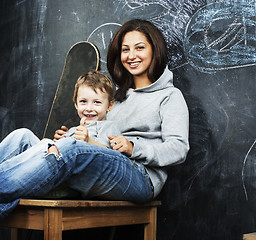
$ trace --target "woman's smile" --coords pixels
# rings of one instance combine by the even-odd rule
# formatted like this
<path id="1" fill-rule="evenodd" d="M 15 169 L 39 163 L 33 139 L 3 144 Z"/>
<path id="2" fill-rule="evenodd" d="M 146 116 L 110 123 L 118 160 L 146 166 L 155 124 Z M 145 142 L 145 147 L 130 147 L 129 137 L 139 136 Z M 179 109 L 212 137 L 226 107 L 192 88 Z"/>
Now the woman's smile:
<path id="1" fill-rule="evenodd" d="M 139 66 L 140 62 L 131 62 L 127 63 L 130 65 L 130 68 L 137 68 Z"/>

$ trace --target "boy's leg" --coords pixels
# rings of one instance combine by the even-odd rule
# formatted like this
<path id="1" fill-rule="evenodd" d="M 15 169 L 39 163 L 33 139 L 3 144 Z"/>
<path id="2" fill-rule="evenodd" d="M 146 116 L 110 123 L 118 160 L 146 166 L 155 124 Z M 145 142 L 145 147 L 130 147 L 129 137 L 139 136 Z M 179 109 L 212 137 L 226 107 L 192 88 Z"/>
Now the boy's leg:
<path id="1" fill-rule="evenodd" d="M 32 132 L 30 130 L 23 128 L 16 130 L 12 132 L 5 138 L 3 140 L 0 144 L 0 163 L 21 153 L 32 146 L 40 142 L 39 138 Z"/>

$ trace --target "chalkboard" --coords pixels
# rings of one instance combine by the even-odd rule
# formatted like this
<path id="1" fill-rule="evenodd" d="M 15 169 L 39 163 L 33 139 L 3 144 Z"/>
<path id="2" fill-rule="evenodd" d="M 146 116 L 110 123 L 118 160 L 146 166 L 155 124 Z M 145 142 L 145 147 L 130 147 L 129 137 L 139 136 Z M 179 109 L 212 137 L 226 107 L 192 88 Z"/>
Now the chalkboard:
<path id="1" fill-rule="evenodd" d="M 190 150 L 186 163 L 170 168 L 168 180 L 159 198 L 163 203 L 158 212 L 158 240 L 209 239 L 228 239 L 232 240 L 241 239 L 243 233 L 256 231 L 256 126 L 255 122 L 256 114 L 256 25 L 255 0 L 223 1 L 189 0 L 185 1 L 153 0 L 114 0 L 110 1 L 90 0 L 78 0 L 74 1 L 62 0 L 49 1 L 45 0 L 24 1 L 20 0 L 2 0 L 1 5 L 1 34 L 0 47 L 1 51 L 0 92 L 0 134 L 1 139 L 14 129 L 21 127 L 27 127 L 41 137 L 64 63 L 66 53 L 73 44 L 80 41 L 91 41 L 100 51 L 100 69 L 107 74 L 106 63 L 106 55 L 109 42 L 115 31 L 125 22 L 133 18 L 144 18 L 152 22 L 162 30 L 168 44 L 169 67 L 174 73 L 174 84 L 183 92 L 190 111 Z M 129 236 L 135 231 L 127 231 L 127 239 L 137 239 L 137 236 Z"/>

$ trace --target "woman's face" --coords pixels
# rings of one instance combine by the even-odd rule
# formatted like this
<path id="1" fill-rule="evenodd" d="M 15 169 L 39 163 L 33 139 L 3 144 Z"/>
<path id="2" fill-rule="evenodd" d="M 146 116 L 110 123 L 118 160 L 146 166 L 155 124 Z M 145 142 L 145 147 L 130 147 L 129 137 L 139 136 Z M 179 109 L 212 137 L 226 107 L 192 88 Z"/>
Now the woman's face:
<path id="1" fill-rule="evenodd" d="M 147 71 L 150 65 L 152 58 L 152 47 L 144 34 L 138 31 L 133 31 L 126 33 L 126 34 L 123 39 L 121 51 L 121 61 L 126 70 L 131 73 L 134 77 L 144 77 L 148 78 L 147 75 Z"/>

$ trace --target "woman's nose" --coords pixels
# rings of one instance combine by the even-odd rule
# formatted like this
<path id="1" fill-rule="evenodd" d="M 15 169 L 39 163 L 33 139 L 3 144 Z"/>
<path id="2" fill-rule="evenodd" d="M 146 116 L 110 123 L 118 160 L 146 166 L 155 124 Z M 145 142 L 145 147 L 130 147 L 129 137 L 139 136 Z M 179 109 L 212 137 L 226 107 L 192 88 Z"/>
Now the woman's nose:
<path id="1" fill-rule="evenodd" d="M 129 59 L 133 59 L 137 57 L 136 56 L 135 51 L 131 50 L 129 52 L 128 58 L 129 56 Z"/>

